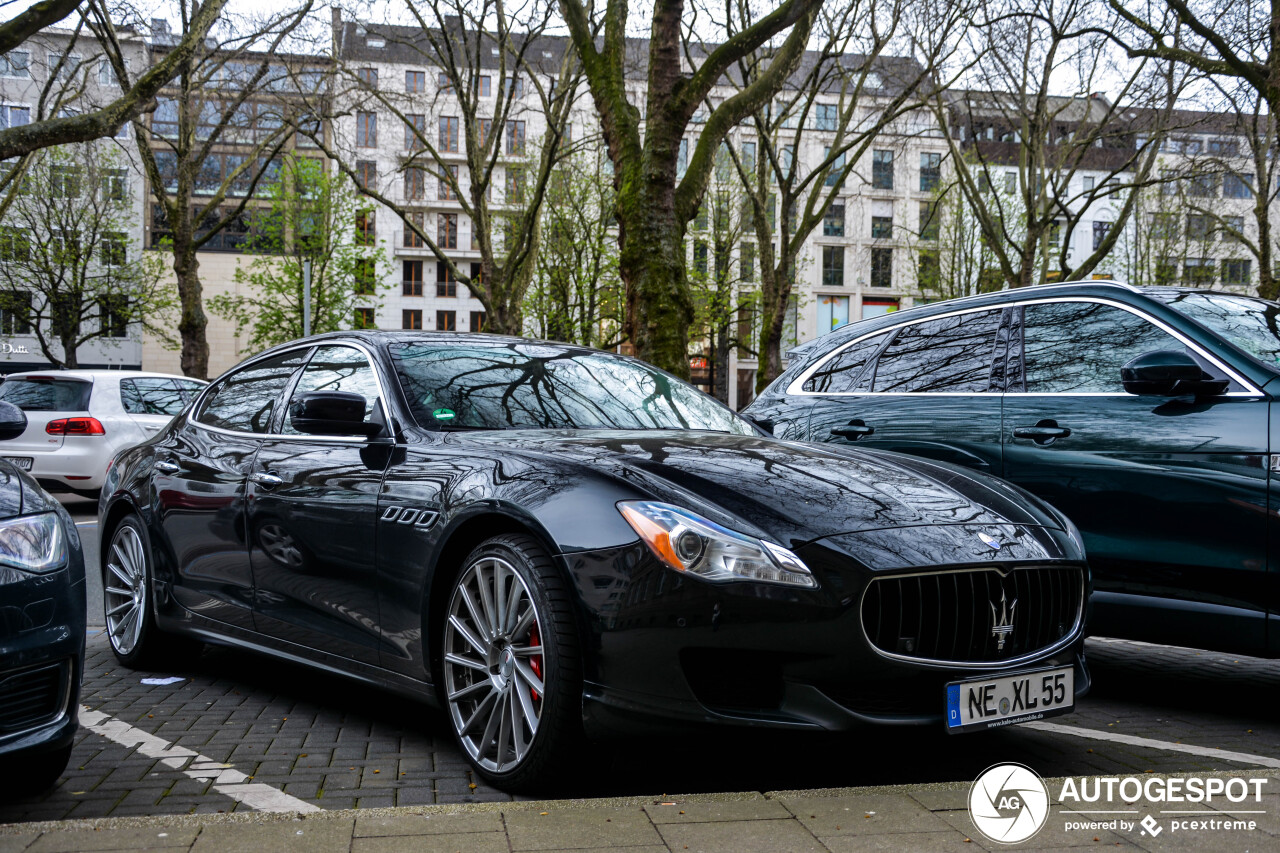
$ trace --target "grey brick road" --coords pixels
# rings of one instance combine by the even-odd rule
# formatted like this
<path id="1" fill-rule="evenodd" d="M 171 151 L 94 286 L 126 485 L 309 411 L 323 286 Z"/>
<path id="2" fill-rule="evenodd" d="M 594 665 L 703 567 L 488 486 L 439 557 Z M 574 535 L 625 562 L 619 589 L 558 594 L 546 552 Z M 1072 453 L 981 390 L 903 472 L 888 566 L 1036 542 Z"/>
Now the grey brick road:
<path id="1" fill-rule="evenodd" d="M 511 800 L 473 777 L 452 740 L 443 713 L 339 678 L 243 652 L 210 648 L 180 673 L 184 681 L 168 686 L 143 686 L 143 674 L 118 666 L 100 632 L 91 636 L 82 704 L 233 769 L 324 810 Z M 598 746 L 578 787 L 559 793 L 570 796 L 629 796 L 728 791 L 766 791 L 924 782 L 970 781 L 995 761 L 1020 761 L 1045 776 L 1221 770 L 1252 766 L 1243 762 L 1016 727 L 992 733 L 950 738 L 938 730 L 886 729 L 845 736 L 792 736 L 734 730 L 707 737 L 649 739 Z M 1115 641 L 1091 640 L 1088 648 L 1096 686 L 1074 714 L 1053 722 L 1088 729 L 1280 759 L 1280 662 Z M 210 779 L 195 779 L 156 759 L 82 728 L 67 774 L 50 793 L 0 805 L 0 822 L 243 811 L 249 807 L 216 790 Z"/>

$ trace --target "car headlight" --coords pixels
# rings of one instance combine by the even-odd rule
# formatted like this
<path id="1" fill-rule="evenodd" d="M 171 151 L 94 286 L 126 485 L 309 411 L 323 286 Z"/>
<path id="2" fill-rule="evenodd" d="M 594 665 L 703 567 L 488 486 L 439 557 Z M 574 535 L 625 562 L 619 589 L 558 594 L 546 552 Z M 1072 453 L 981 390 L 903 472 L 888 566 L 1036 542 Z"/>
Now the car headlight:
<path id="1" fill-rule="evenodd" d="M 48 572 L 62 567 L 67 561 L 66 542 L 61 523 L 56 514 L 49 512 L 0 521 L 0 565 L 12 567 L 32 572 Z"/>
<path id="2" fill-rule="evenodd" d="M 802 560 L 786 548 L 729 529 L 675 505 L 648 501 L 622 501 L 616 505 L 626 520 L 659 559 L 670 568 L 695 575 L 705 580 L 719 582 L 744 580 L 816 588 L 818 583 Z"/>

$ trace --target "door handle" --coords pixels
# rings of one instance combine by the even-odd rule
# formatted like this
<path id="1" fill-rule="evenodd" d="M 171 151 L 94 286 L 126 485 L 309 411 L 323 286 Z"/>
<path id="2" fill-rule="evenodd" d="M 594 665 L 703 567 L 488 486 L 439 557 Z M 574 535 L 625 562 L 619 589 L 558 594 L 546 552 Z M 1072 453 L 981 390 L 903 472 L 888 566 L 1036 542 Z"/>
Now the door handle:
<path id="1" fill-rule="evenodd" d="M 830 435 L 848 439 L 851 441 L 855 441 L 865 436 L 872 435 L 875 431 L 874 427 L 868 426 L 860 419 L 854 419 L 844 426 L 835 427 L 830 430 Z"/>
<path id="2" fill-rule="evenodd" d="M 176 474 L 180 471 L 180 466 L 174 462 L 161 460 L 154 463 L 154 468 L 161 473 L 169 475 Z"/>
<path id="3" fill-rule="evenodd" d="M 1034 426 L 1015 427 L 1012 434 L 1016 438 L 1030 438 L 1038 445 L 1047 446 L 1053 443 L 1056 439 L 1069 437 L 1073 431 L 1069 428 L 1061 427 L 1053 419 L 1045 419 L 1040 421 Z"/>
<path id="4" fill-rule="evenodd" d="M 249 475 L 248 479 L 252 482 L 266 489 L 270 489 L 283 484 L 284 480 L 277 475 L 267 472 L 256 472 Z"/>

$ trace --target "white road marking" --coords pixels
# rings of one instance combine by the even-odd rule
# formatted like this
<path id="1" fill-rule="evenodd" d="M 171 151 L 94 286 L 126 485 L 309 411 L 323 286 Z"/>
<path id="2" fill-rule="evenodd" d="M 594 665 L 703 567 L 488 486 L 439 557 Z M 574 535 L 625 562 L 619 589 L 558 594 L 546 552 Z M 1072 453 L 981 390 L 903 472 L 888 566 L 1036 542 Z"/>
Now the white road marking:
<path id="1" fill-rule="evenodd" d="M 84 526 L 95 526 L 98 524 L 97 520 L 90 520 L 86 521 L 75 522 L 75 526 L 79 527 Z"/>
<path id="2" fill-rule="evenodd" d="M 127 747 L 136 746 L 138 752 L 183 773 L 193 779 L 211 781 L 215 790 L 258 811 L 269 812 L 317 812 L 322 810 L 315 805 L 287 794 L 264 783 L 248 782 L 249 777 L 227 764 L 216 762 L 192 750 L 178 746 L 101 712 L 81 706 L 80 722 L 86 729 Z"/>
<path id="3" fill-rule="evenodd" d="M 1023 727 L 1058 734 L 1064 734 L 1084 738 L 1119 743 L 1146 748 L 1183 753 L 1273 768 L 1280 768 L 1280 759 L 1195 745 L 1158 740 L 1111 732 L 1102 731 L 1075 726 L 1040 721 L 1023 724 Z"/>

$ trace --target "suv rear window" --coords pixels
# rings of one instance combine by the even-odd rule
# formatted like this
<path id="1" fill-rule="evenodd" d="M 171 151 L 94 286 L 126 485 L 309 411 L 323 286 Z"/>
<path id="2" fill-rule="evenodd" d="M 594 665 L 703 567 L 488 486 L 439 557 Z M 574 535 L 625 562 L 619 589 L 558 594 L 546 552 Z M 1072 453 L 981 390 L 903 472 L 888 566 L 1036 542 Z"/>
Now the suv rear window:
<path id="1" fill-rule="evenodd" d="M 141 378 L 120 380 L 120 390 L 122 405 L 126 412 L 133 414 L 165 415 L 172 416 L 182 411 L 190 397 L 182 392 L 175 383 L 166 378 Z"/>
<path id="2" fill-rule="evenodd" d="M 0 399 L 13 404 L 25 411 L 87 411 L 93 384 L 89 381 L 31 377 L 7 380 L 0 387 Z"/>

